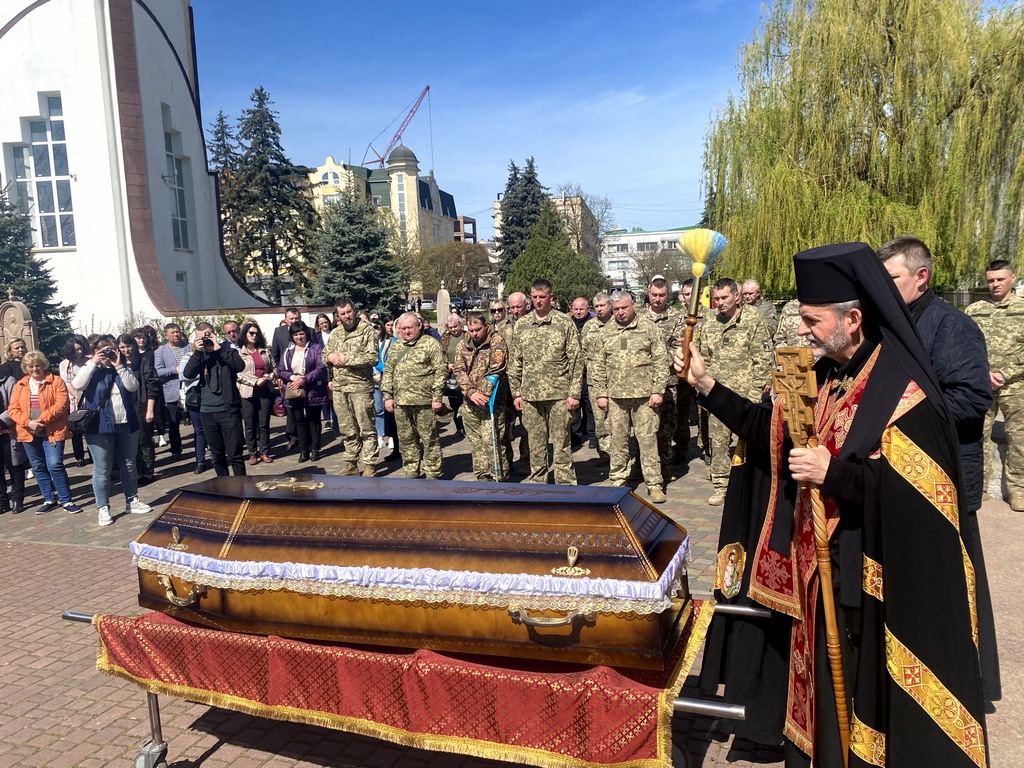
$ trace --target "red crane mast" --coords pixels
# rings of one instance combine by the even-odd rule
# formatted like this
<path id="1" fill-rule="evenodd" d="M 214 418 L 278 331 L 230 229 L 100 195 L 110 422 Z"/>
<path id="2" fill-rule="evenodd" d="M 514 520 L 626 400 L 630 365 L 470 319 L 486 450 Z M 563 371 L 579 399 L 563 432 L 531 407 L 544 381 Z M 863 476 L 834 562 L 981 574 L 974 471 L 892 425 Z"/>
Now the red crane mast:
<path id="1" fill-rule="evenodd" d="M 386 159 L 390 153 L 399 143 L 405 130 L 410 123 L 424 99 L 428 94 L 431 87 L 427 84 L 408 112 L 386 148 L 383 152 L 378 152 L 373 146 L 372 141 L 368 146 L 363 158 L 361 165 L 366 166 L 367 158 L 372 155 L 376 157 L 370 161 L 378 164 L 381 168 L 385 167 Z"/>

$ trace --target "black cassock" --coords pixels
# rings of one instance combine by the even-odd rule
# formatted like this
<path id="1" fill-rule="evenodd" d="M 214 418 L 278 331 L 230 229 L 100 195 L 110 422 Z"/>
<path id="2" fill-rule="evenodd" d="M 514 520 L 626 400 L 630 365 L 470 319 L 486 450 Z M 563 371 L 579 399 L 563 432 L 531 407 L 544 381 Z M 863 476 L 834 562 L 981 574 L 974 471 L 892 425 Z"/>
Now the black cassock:
<path id="1" fill-rule="evenodd" d="M 884 345 L 870 365 L 866 385 L 839 456 L 831 465 L 821 492 L 838 500 L 840 523 L 831 541 L 834 589 L 852 728 L 850 766 L 881 765 L 897 768 L 928 766 L 984 766 L 987 762 L 977 644 L 971 526 L 960 526 L 958 448 L 944 411 L 922 395 L 897 412 L 911 380 Z M 785 468 L 790 441 L 777 448 L 774 468 L 769 440 L 771 411 L 716 385 L 703 404 L 746 443 L 745 462 L 733 469 L 719 549 L 739 541 L 747 552 L 740 601 L 744 603 L 768 502 L 773 468 L 779 480 L 772 527 L 762 541 L 780 553 L 792 538 L 795 487 Z M 778 743 L 787 711 L 786 690 L 789 662 L 789 616 L 778 614 L 771 621 L 717 619 L 709 635 L 701 681 L 708 688 L 725 681 L 727 699 L 748 706 L 748 722 L 736 726 L 736 735 L 767 744 Z M 815 768 L 840 768 L 842 761 L 819 596 L 815 634 L 813 751 Z M 830 374 L 836 378 L 860 375 L 877 345 L 867 341 L 846 365 Z M 809 756 L 787 737 L 787 765 L 808 765 Z M 818 364 L 820 381 L 837 366 L 825 359 Z M 873 584 L 868 587 L 868 563 Z"/>

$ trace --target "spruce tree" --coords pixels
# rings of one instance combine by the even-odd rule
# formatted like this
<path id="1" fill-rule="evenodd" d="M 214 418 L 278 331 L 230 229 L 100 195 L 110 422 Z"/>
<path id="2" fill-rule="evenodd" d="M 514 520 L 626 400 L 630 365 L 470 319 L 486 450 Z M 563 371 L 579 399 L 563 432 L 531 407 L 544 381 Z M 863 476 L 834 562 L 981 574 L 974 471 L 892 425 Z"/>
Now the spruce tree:
<path id="1" fill-rule="evenodd" d="M 239 159 L 234 188 L 237 219 L 231 229 L 232 246 L 228 262 L 240 278 L 260 289 L 274 302 L 306 300 L 310 286 L 310 272 L 304 258 L 309 237 L 317 228 L 318 216 L 304 190 L 308 186 L 307 169 L 293 164 L 286 155 L 281 144 L 281 131 L 268 92 L 260 86 L 251 95 L 252 107 L 244 111 L 239 123 L 238 135 L 243 148 Z"/>
<path id="2" fill-rule="evenodd" d="M 554 293 L 564 308 L 576 297 L 582 296 L 588 299 L 604 288 L 604 278 L 589 260 L 574 251 L 561 217 L 550 200 L 545 198 L 541 207 L 541 212 L 523 251 L 512 267 L 506 281 L 506 293 L 520 291 L 528 295 L 533 282 L 538 279 L 548 279 L 552 284 Z"/>
<path id="3" fill-rule="evenodd" d="M 55 366 L 62 356 L 63 348 L 72 331 L 70 319 L 76 305 L 62 305 L 55 299 L 56 285 L 47 263 L 32 254 L 31 225 L 29 218 L 10 202 L 5 191 L 0 188 L 0 303 L 7 300 L 9 295 L 27 306 L 36 325 L 38 347 Z"/>
<path id="4" fill-rule="evenodd" d="M 326 204 L 322 216 L 322 227 L 311 237 L 310 265 L 313 276 L 311 303 L 328 304 L 340 296 L 351 298 L 357 309 L 394 315 L 401 306 L 406 284 L 402 270 L 389 249 L 391 231 L 380 218 L 378 210 L 371 202 L 362 200 L 351 190 L 344 190 L 338 200 Z"/>
<path id="5" fill-rule="evenodd" d="M 514 162 L 510 162 L 509 175 L 501 206 L 501 226 L 500 235 L 497 239 L 498 250 L 501 260 L 499 271 L 503 277 L 508 274 L 517 258 L 521 255 L 530 237 L 534 226 L 540 217 L 543 203 L 547 198 L 546 189 L 539 183 L 534 158 L 530 156 L 521 172 Z"/>
<path id="6" fill-rule="evenodd" d="M 238 224 L 238 204 L 236 188 L 237 173 L 240 156 L 239 144 L 222 109 L 210 129 L 210 137 L 208 143 L 208 170 L 216 174 L 218 193 L 219 212 L 225 255 L 230 265 L 240 264 L 243 260 L 236 252 L 234 235 Z M 245 276 L 240 272 L 236 272 L 241 278 Z"/>

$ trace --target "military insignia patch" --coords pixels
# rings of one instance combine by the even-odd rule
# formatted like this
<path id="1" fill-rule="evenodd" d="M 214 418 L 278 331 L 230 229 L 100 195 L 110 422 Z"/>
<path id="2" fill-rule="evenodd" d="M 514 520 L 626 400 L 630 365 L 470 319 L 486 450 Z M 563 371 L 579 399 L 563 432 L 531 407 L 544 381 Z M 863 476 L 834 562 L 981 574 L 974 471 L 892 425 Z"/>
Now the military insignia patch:
<path id="1" fill-rule="evenodd" d="M 717 556 L 717 562 L 715 582 L 715 589 L 721 592 L 725 598 L 732 599 L 740 593 L 745 565 L 745 551 L 740 543 L 736 542 L 724 546 Z"/>
<path id="2" fill-rule="evenodd" d="M 494 364 L 499 365 L 504 361 L 505 357 L 505 351 L 501 349 L 496 349 L 493 354 L 493 358 Z"/>

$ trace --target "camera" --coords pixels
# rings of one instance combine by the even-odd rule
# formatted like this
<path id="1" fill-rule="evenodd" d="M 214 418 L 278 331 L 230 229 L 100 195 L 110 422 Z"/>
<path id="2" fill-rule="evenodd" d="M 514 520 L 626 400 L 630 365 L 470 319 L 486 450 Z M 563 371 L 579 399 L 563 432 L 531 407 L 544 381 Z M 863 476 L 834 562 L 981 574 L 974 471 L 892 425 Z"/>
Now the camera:
<path id="1" fill-rule="evenodd" d="M 208 349 L 214 347 L 214 341 L 209 335 L 205 335 L 201 340 L 203 347 Z"/>
<path id="2" fill-rule="evenodd" d="M 103 353 L 104 357 L 109 360 L 112 361 L 116 360 L 117 354 L 114 349 L 110 348 L 104 348 Z"/>

